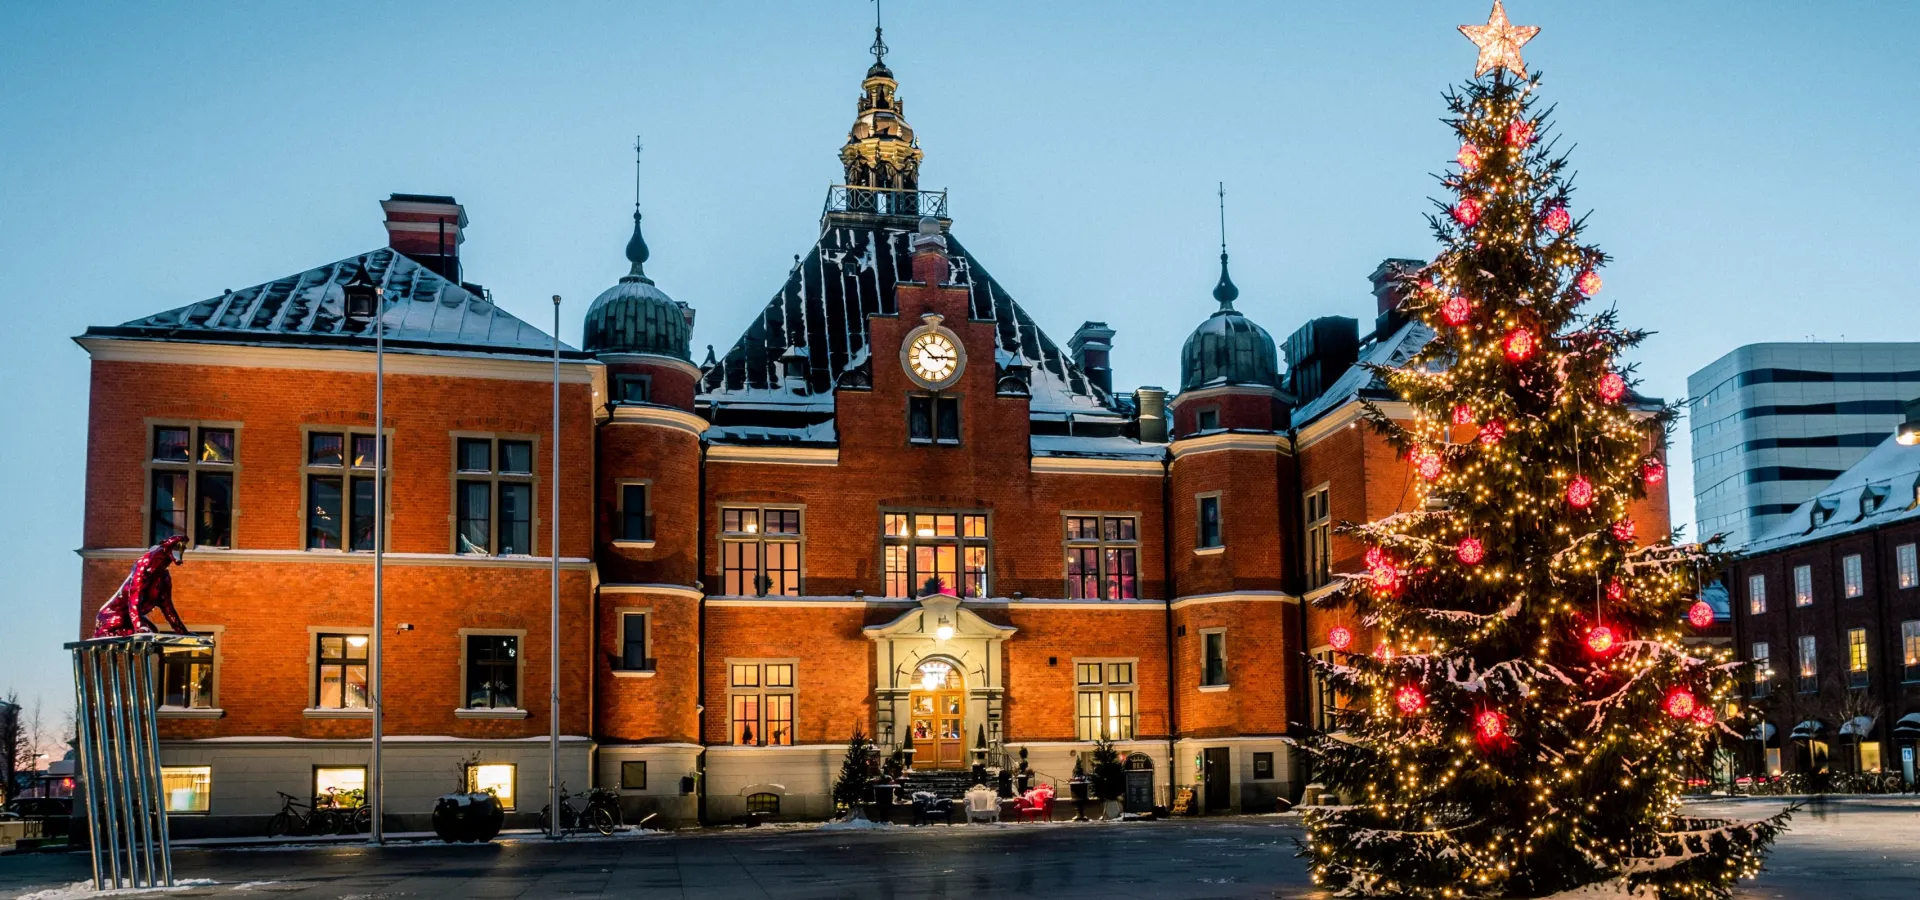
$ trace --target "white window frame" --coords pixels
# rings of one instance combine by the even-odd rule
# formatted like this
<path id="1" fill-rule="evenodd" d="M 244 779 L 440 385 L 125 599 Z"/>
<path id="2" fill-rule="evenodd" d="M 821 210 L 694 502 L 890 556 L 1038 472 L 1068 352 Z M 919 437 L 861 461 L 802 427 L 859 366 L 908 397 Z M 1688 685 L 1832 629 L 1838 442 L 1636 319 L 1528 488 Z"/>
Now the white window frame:
<path id="1" fill-rule="evenodd" d="M 1766 578 L 1764 573 L 1752 573 L 1748 579 L 1748 588 L 1750 615 L 1765 614 L 1767 605 Z"/>
<path id="2" fill-rule="evenodd" d="M 1756 642 L 1751 645 L 1751 661 L 1753 668 L 1753 684 L 1752 697 L 1763 698 L 1770 694 L 1770 674 L 1771 664 L 1769 642 Z"/>
<path id="3" fill-rule="evenodd" d="M 1810 606 L 1814 603 L 1811 565 L 1798 565 L 1793 568 L 1794 600 L 1796 607 L 1805 607 Z"/>
<path id="4" fill-rule="evenodd" d="M 242 423 L 234 421 L 210 421 L 175 419 L 147 419 L 146 440 L 141 452 L 146 477 L 141 502 L 142 534 L 149 546 L 158 544 L 163 536 L 156 534 L 153 504 L 154 477 L 158 474 L 184 474 L 186 483 L 185 509 L 186 519 L 181 535 L 186 538 L 188 548 L 213 547 L 228 549 L 238 546 L 238 532 L 240 521 L 239 493 L 243 435 Z M 223 544 L 201 544 L 194 513 L 201 494 L 201 474 L 229 476 L 227 542 Z M 233 437 L 231 461 L 225 463 L 197 460 L 203 430 L 230 431 Z M 157 431 L 184 429 L 188 432 L 188 460 L 184 462 L 155 459 Z"/>
<path id="5" fill-rule="evenodd" d="M 1920 682 L 1920 620 L 1906 620 L 1901 622 L 1902 656 L 1903 668 L 1902 679 L 1903 683 L 1913 683 Z"/>
<path id="6" fill-rule="evenodd" d="M 1799 693 L 1818 693 L 1818 664 L 1817 641 L 1814 635 L 1800 635 L 1796 642 L 1796 688 Z M 1812 686 L 1808 687 L 1809 681 Z"/>
<path id="7" fill-rule="evenodd" d="M 1199 629 L 1200 643 L 1199 690 L 1204 692 L 1225 691 L 1231 687 L 1230 654 L 1227 638 L 1227 627 L 1217 627 Z M 1220 672 L 1222 680 L 1216 683 L 1207 682 L 1209 637 L 1217 634 L 1220 638 Z"/>
<path id="8" fill-rule="evenodd" d="M 1851 599 L 1863 596 L 1864 590 L 1863 559 L 1860 553 L 1845 555 L 1842 560 L 1842 565 L 1844 592 L 1845 597 Z"/>
<path id="9" fill-rule="evenodd" d="M 1138 734 L 1139 658 L 1103 657 L 1076 658 L 1074 662 L 1075 700 L 1074 706 L 1076 739 L 1083 741 L 1091 741 L 1103 738 L 1114 741 L 1135 740 Z M 1115 720 L 1122 717 L 1115 711 L 1120 696 L 1125 696 L 1126 708 L 1124 734 L 1109 734 Z M 1097 713 L 1093 717 L 1101 733 L 1093 734 L 1087 726 L 1087 717 L 1082 705 L 1090 697 L 1095 698 Z M 1083 667 L 1098 667 L 1096 681 L 1084 681 Z M 1121 666 L 1127 667 L 1124 672 L 1118 671 Z"/>
<path id="10" fill-rule="evenodd" d="M 1061 514 L 1064 549 L 1063 565 L 1065 569 L 1066 597 L 1077 599 L 1139 599 L 1141 592 L 1141 564 L 1143 555 L 1141 540 L 1141 516 L 1136 512 L 1117 512 L 1069 511 Z M 1123 591 L 1109 592 L 1109 579 L 1119 577 L 1109 570 L 1108 551 L 1133 551 L 1133 588 L 1130 595 Z M 1087 596 L 1070 571 L 1075 551 L 1093 549 L 1095 560 L 1092 576 L 1095 582 L 1093 596 Z M 1121 520 L 1132 521 L 1133 535 L 1131 539 L 1107 539 L 1106 534 L 1107 522 Z M 1074 538 L 1067 527 L 1071 519 L 1094 519 L 1094 538 Z"/>
<path id="11" fill-rule="evenodd" d="M 1302 505 L 1306 540 L 1305 548 L 1306 587 L 1310 590 L 1323 586 L 1331 580 L 1331 536 L 1330 483 L 1323 483 L 1305 493 Z"/>
<path id="12" fill-rule="evenodd" d="M 726 658 L 727 705 L 723 713 L 727 730 L 726 744 L 736 746 L 792 746 L 798 743 L 795 737 L 799 722 L 798 711 L 798 674 L 800 666 L 798 658 Z M 749 744 L 737 742 L 739 735 L 735 730 L 734 701 L 739 696 L 752 696 L 758 698 L 753 724 L 753 741 Z M 768 701 L 769 697 L 785 697 L 788 704 L 787 729 L 782 740 L 773 743 L 768 740 Z M 787 666 L 790 676 L 786 685 L 768 685 L 768 666 Z M 755 672 L 754 685 L 737 684 L 736 667 L 751 667 Z"/>
<path id="13" fill-rule="evenodd" d="M 541 436 L 536 434 L 455 431 L 450 433 L 450 454 L 449 479 L 451 487 L 449 502 L 450 541 L 449 553 L 471 556 L 538 556 L 541 551 L 541 535 L 544 523 L 541 517 L 541 463 L 543 450 Z M 459 512 L 461 486 L 466 483 L 487 484 L 489 500 L 488 543 L 475 552 L 463 551 Z M 528 532 L 527 547 L 524 553 L 504 554 L 500 552 L 503 520 L 501 507 L 502 485 L 528 485 Z M 482 440 L 490 442 L 490 467 L 488 471 L 462 470 L 460 466 L 460 445 L 463 440 Z M 526 443 L 530 445 L 529 471 L 525 473 L 506 472 L 502 469 L 502 443 Z"/>
<path id="14" fill-rule="evenodd" d="M 1905 543 L 1897 546 L 1895 551 L 1897 575 L 1896 585 L 1898 589 L 1911 589 L 1920 585 L 1920 554 L 1916 553 L 1916 543 Z"/>
<path id="15" fill-rule="evenodd" d="M 1210 491 L 1195 494 L 1193 499 L 1195 515 L 1195 544 L 1193 552 L 1200 555 L 1216 554 L 1224 552 L 1227 538 L 1226 533 L 1223 491 Z M 1205 502 L 1211 499 L 1215 506 L 1217 521 L 1217 530 L 1214 543 L 1206 543 L 1205 524 Z"/>
<path id="16" fill-rule="evenodd" d="M 614 677 L 652 677 L 656 671 L 655 667 L 639 668 L 627 668 L 625 653 L 630 616 L 639 616 L 643 618 L 641 625 L 643 631 L 642 640 L 644 649 L 643 660 L 654 661 L 652 645 L 652 627 L 654 623 L 654 610 L 650 607 L 620 607 L 615 609 L 616 664 L 613 668 Z"/>
<path id="17" fill-rule="evenodd" d="M 801 596 L 805 593 L 807 517 L 805 505 L 800 504 L 720 504 L 717 539 L 719 544 L 718 573 L 724 596 Z M 726 582 L 729 572 L 726 560 L 726 550 L 730 546 L 753 546 L 753 573 L 750 591 L 725 593 Z M 791 591 L 773 591 L 768 574 L 766 546 L 773 544 L 788 545 L 795 555 L 794 568 L 794 584 Z M 768 512 L 796 512 L 797 532 L 790 534 L 767 534 L 765 527 Z M 753 512 L 754 518 L 752 530 L 728 531 L 725 524 L 728 511 Z"/>

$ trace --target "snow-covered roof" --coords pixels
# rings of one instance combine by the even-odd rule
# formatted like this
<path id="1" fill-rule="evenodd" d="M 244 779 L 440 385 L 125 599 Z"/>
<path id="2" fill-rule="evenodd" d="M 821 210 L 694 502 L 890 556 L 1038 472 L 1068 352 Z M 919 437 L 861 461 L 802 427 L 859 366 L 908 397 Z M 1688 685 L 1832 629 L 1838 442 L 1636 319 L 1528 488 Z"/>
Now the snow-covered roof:
<path id="1" fill-rule="evenodd" d="M 735 343 L 702 378 L 700 399 L 737 409 L 735 401 L 749 399 L 755 403 L 815 405 L 830 399 L 837 385 L 871 383 L 868 316 L 897 314 L 894 285 L 912 278 L 909 240 L 917 223 L 875 224 L 828 222 L 815 246 L 794 265 L 786 282 Z M 969 288 L 971 319 L 995 322 L 995 356 L 1002 364 L 1015 359 L 1030 367 L 1031 411 L 1086 412 L 1112 408 L 1113 403 L 949 232 L 947 239 L 953 284 Z M 780 361 L 797 349 L 808 361 L 806 382 L 788 381 Z"/>
<path id="2" fill-rule="evenodd" d="M 1158 460 L 1165 456 L 1167 445 L 1147 443 L 1124 435 L 1116 436 L 1052 435 L 1036 434 L 1030 436 L 1031 451 L 1036 456 L 1085 457 L 1120 459 L 1135 459 Z"/>
<path id="3" fill-rule="evenodd" d="M 1294 427 L 1302 427 L 1334 409 L 1371 391 L 1384 391 L 1388 388 L 1366 365 L 1395 366 L 1403 364 L 1435 337 L 1432 330 L 1415 319 L 1404 324 L 1387 339 L 1373 341 L 1363 348 L 1358 362 L 1350 367 L 1319 396 L 1295 410 L 1292 419 Z"/>
<path id="4" fill-rule="evenodd" d="M 1788 515 L 1775 530 L 1746 545 L 1747 554 L 1762 553 L 1920 517 L 1920 446 L 1902 445 L 1890 434 L 1880 445 Z M 1817 520 L 1814 513 L 1817 508 L 1821 514 Z"/>
<path id="5" fill-rule="evenodd" d="M 381 287 L 386 343 L 395 352 L 456 352 L 545 356 L 552 352 L 553 337 L 391 248 L 382 248 L 275 280 L 113 326 L 88 328 L 87 336 L 162 340 L 334 346 L 369 346 L 374 340 L 374 322 L 345 316 L 343 285 L 354 277 L 364 262 L 370 279 Z M 578 356 L 574 348 L 561 344 L 563 355 Z"/>

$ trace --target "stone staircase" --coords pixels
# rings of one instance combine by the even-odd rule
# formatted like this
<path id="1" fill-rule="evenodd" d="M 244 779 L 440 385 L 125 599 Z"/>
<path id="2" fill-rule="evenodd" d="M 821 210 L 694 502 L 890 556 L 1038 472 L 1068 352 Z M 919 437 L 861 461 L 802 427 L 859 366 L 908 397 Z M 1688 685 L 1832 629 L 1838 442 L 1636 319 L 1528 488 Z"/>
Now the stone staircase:
<path id="1" fill-rule="evenodd" d="M 960 798 L 980 780 L 975 778 L 970 769 L 919 769 L 908 773 L 906 777 L 908 784 L 905 790 L 905 796 L 910 796 L 914 791 L 930 791 L 943 798 Z M 994 788 L 997 784 L 997 773 L 989 769 L 985 783 L 987 787 Z"/>

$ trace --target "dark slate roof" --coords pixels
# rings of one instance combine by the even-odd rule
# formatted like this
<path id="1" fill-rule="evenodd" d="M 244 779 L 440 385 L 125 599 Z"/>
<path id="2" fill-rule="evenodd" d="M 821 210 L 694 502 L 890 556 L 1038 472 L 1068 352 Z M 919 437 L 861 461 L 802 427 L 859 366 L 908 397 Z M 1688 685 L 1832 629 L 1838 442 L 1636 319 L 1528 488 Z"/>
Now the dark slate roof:
<path id="1" fill-rule="evenodd" d="M 388 247 L 306 271 L 115 326 L 88 328 L 86 336 L 185 341 L 320 346 L 364 346 L 373 343 L 373 322 L 345 318 L 343 284 L 352 279 L 364 260 L 370 278 L 381 286 L 387 347 L 398 352 L 447 352 L 544 356 L 552 353 L 552 337 L 494 305 L 491 301 L 443 277 Z M 579 358 L 583 355 L 562 343 L 563 357 Z"/>
<path id="2" fill-rule="evenodd" d="M 810 252 L 802 256 L 779 291 L 701 382 L 701 399 L 715 402 L 811 406 L 830 405 L 833 388 L 843 380 L 871 384 L 867 316 L 896 314 L 894 284 L 912 279 L 908 241 L 914 226 L 830 223 Z M 1003 366 L 1017 360 L 1031 367 L 1031 409 L 1037 412 L 1105 411 L 1112 408 L 1112 399 L 1093 384 L 951 234 L 947 235 L 953 283 L 970 288 L 970 318 L 996 322 L 996 360 Z M 785 383 L 780 360 L 793 350 L 808 358 L 806 390 Z"/>

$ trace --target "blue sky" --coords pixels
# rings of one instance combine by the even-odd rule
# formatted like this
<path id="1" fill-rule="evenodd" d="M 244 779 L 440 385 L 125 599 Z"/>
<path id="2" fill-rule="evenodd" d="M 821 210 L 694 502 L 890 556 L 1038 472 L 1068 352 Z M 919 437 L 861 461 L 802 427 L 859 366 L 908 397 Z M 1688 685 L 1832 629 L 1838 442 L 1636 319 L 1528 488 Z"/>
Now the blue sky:
<path id="1" fill-rule="evenodd" d="M 646 141 L 644 199 L 653 278 L 699 311 L 694 347 L 728 347 L 812 239 L 869 56 L 872 4 L 834 3 L 14 3 L 0 6 L 0 295 L 9 313 L 0 412 L 13 437 L 0 445 L 7 574 L 0 581 L 0 685 L 60 709 L 71 701 L 60 644 L 76 628 L 87 403 L 87 359 L 68 337 L 382 246 L 378 201 L 393 191 L 455 194 L 469 209 L 466 273 L 522 318 L 546 323 L 552 293 L 567 298 L 564 339 L 577 342 L 584 306 L 625 271 L 634 134 Z M 1116 327 L 1115 383 L 1175 385 L 1180 340 L 1211 308 L 1217 249 L 1214 182 L 1224 180 L 1239 306 L 1280 337 L 1315 315 L 1373 316 L 1365 277 L 1382 257 L 1431 255 L 1423 214 L 1453 147 L 1439 94 L 1470 74 L 1475 51 L 1453 26 L 1485 21 L 1488 0 L 1344 3 L 911 3 L 887 4 L 889 61 L 926 152 L 922 186 L 951 189 L 955 231 L 1059 341 L 1088 317 Z M 1679 398 L 1687 374 L 1739 344 L 1765 340 L 1920 340 L 1913 279 L 1920 134 L 1920 4 L 1897 2 L 1511 2 L 1512 20 L 1544 29 L 1525 49 L 1573 153 L 1590 236 L 1615 256 L 1604 295 L 1633 323 L 1659 331 L 1638 353 L 1648 393 Z M 1684 435 L 1675 449 L 1675 518 L 1692 517 Z"/>

